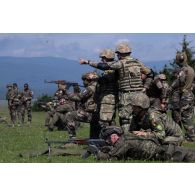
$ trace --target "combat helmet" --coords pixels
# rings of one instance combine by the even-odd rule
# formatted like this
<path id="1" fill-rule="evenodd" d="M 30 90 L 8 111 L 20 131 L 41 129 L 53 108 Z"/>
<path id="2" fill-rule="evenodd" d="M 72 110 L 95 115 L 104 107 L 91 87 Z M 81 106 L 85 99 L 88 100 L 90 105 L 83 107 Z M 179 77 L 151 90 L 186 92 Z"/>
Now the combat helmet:
<path id="1" fill-rule="evenodd" d="M 28 87 L 28 83 L 26 83 L 25 82 L 24 87 Z"/>
<path id="2" fill-rule="evenodd" d="M 82 75 L 82 80 L 94 80 L 98 79 L 98 76 L 96 72 L 89 72 Z"/>
<path id="3" fill-rule="evenodd" d="M 6 88 L 12 88 L 12 84 L 8 84 L 7 83 Z"/>
<path id="4" fill-rule="evenodd" d="M 101 52 L 99 56 L 101 58 L 106 57 L 104 58 L 110 59 L 114 59 L 115 58 L 115 54 L 113 50 L 111 49 L 105 49 L 102 51 Z"/>
<path id="5" fill-rule="evenodd" d="M 122 135 L 124 132 L 121 127 L 113 126 L 104 126 L 101 131 L 100 136 L 102 139 L 107 139 L 109 135 L 110 136 L 112 134 Z"/>
<path id="6" fill-rule="evenodd" d="M 138 106 L 144 109 L 145 109 L 149 108 L 150 104 L 150 101 L 147 95 L 143 93 L 134 93 L 136 94 L 132 94 L 132 96 L 130 98 L 131 105 L 136 106 Z"/>
<path id="7" fill-rule="evenodd" d="M 179 65 L 186 64 L 187 62 L 187 56 L 185 52 L 177 52 L 176 57 L 176 63 Z"/>
<path id="8" fill-rule="evenodd" d="M 161 80 L 166 80 L 166 75 L 164 74 L 160 74 L 156 76 L 155 76 L 154 80 L 160 79 Z"/>
<path id="9" fill-rule="evenodd" d="M 117 45 L 116 48 L 115 53 L 119 53 L 124 54 L 131 53 L 132 51 L 132 50 L 127 43 L 121 43 Z"/>

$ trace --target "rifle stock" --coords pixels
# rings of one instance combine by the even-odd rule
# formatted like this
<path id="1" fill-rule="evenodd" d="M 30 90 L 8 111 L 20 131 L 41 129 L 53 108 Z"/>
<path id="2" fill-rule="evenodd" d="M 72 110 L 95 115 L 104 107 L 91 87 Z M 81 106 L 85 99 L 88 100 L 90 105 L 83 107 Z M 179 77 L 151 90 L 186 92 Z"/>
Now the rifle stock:
<path id="1" fill-rule="evenodd" d="M 49 144 L 48 145 L 48 152 L 49 150 L 48 156 L 50 156 L 51 152 L 51 146 L 57 144 L 64 145 L 72 143 L 72 144 L 83 145 L 94 145 L 99 148 L 107 145 L 108 144 L 104 141 L 106 140 L 100 139 L 71 139 L 66 141 L 52 140 L 48 140 L 46 137 L 45 143 Z"/>
<path id="2" fill-rule="evenodd" d="M 67 88 L 70 88 L 71 86 L 75 87 L 73 86 L 85 87 L 81 85 L 76 82 L 71 82 L 64 80 L 52 80 L 50 81 L 44 80 L 44 83 L 49 83 L 60 84 L 67 85 Z"/>

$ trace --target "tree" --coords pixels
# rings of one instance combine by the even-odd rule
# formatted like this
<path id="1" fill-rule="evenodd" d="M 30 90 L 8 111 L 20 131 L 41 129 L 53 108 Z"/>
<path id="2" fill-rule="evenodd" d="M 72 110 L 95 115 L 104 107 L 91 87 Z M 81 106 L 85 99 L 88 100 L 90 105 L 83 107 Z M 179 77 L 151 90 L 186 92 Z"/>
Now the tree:
<path id="1" fill-rule="evenodd" d="M 187 41 L 187 35 L 184 35 L 182 42 L 181 44 L 180 42 L 181 47 L 182 47 L 180 51 L 185 52 L 186 52 L 186 54 L 188 58 L 188 63 L 194 70 L 195 68 L 195 61 L 194 57 L 195 51 L 194 52 L 193 47 L 190 46 L 192 42 L 193 41 Z M 162 71 L 160 72 L 166 75 L 167 79 L 169 84 L 171 84 L 175 78 L 174 77 L 174 76 L 178 69 L 178 67 L 175 61 L 175 59 L 174 59 L 167 65 L 166 63 Z"/>

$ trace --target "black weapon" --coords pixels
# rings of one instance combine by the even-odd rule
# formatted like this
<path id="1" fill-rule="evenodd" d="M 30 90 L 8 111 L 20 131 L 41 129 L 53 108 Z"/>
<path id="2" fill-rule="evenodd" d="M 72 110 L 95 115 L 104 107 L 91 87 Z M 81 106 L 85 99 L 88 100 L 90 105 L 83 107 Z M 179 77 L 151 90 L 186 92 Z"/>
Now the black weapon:
<path id="1" fill-rule="evenodd" d="M 71 82 L 64 80 L 52 80 L 50 81 L 44 80 L 44 83 L 51 83 L 58 84 L 67 85 L 68 90 L 71 86 L 76 87 L 74 86 L 85 87 L 81 85 L 76 82 Z"/>
<path id="2" fill-rule="evenodd" d="M 51 154 L 51 147 L 53 144 L 57 144 L 64 145 L 68 144 L 72 143 L 70 144 L 85 145 L 90 145 L 88 146 L 92 145 L 97 146 L 95 147 L 100 148 L 107 145 L 108 144 L 104 141 L 106 140 L 100 139 L 70 139 L 66 141 L 50 140 L 49 141 L 46 137 L 45 143 L 49 144 L 48 145 L 48 156 L 52 155 Z M 86 158 L 90 156 L 91 154 L 88 150 L 86 153 L 81 156 L 84 158 Z"/>

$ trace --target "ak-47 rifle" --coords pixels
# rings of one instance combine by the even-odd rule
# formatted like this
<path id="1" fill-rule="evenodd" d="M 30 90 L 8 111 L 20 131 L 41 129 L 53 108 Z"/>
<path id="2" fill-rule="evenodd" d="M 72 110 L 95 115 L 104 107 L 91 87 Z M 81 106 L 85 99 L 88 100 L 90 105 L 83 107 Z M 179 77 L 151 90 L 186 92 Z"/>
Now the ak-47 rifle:
<path id="1" fill-rule="evenodd" d="M 51 146 L 57 144 L 63 145 L 70 144 L 84 145 L 93 146 L 97 146 L 95 147 L 100 148 L 104 146 L 107 146 L 107 144 L 105 140 L 101 139 L 70 139 L 66 141 L 50 140 L 49 141 L 46 137 L 45 143 L 49 144 L 48 145 L 48 156 L 52 155 L 51 154 Z M 88 151 L 82 155 L 83 158 L 87 158 L 92 154 Z"/>
<path id="2" fill-rule="evenodd" d="M 50 81 L 44 80 L 44 83 L 51 83 L 58 84 L 67 85 L 67 88 L 70 88 L 71 86 L 76 87 L 74 86 L 85 87 L 81 85 L 76 82 L 71 82 L 64 80 L 52 80 Z"/>

